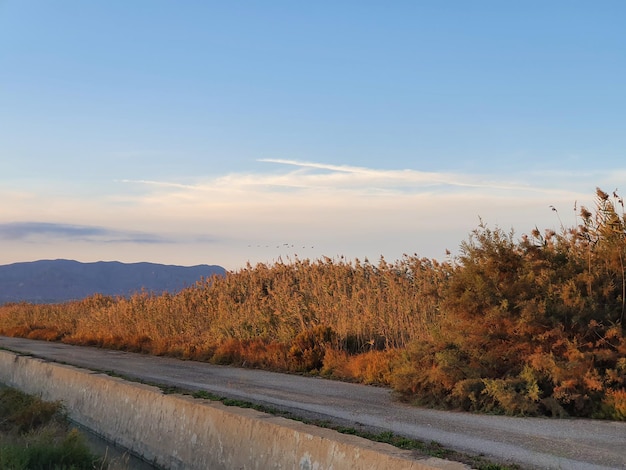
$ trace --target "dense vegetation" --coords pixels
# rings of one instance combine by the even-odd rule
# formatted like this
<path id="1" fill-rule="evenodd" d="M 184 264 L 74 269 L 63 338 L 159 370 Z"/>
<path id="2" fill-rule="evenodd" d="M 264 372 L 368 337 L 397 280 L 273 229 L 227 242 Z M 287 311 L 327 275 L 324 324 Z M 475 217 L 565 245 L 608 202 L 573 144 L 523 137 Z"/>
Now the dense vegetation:
<path id="1" fill-rule="evenodd" d="M 63 415 L 61 404 L 46 402 L 35 397 L 24 394 L 15 389 L 3 387 L 0 391 L 0 468 L 15 470 L 71 470 L 107 468 L 102 459 L 92 455 L 81 435 L 76 429 L 70 429 Z"/>
<path id="2" fill-rule="evenodd" d="M 598 190 L 595 211 L 581 207 L 577 226 L 557 232 L 535 230 L 521 237 L 481 224 L 460 247 L 460 256 L 441 262 L 407 255 L 392 264 L 381 258 L 378 264 L 340 259 L 300 260 L 257 265 L 206 280 L 175 295 L 139 293 L 127 299 L 95 295 L 81 301 L 52 305 L 10 304 L 0 307 L 0 330 L 2 334 L 116 348 L 208 361 L 297 372 L 317 373 L 336 378 L 389 385 L 408 401 L 440 407 L 511 414 L 597 417 L 626 420 L 626 341 L 623 334 L 626 293 L 626 222 L 622 198 Z"/>

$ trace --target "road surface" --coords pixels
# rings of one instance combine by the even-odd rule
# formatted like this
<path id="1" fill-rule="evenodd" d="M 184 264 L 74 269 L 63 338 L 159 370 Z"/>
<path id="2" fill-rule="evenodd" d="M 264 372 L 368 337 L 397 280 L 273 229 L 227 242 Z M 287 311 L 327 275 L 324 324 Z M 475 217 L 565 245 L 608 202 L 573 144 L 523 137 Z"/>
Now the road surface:
<path id="1" fill-rule="evenodd" d="M 16 338 L 0 337 L 0 348 L 93 370 L 114 372 L 130 379 L 191 390 L 205 390 L 218 395 L 271 406 L 288 411 L 300 417 L 323 419 L 334 423 L 373 430 L 388 430 L 397 434 L 427 442 L 434 441 L 448 448 L 471 454 L 482 454 L 496 462 L 513 463 L 529 469 L 595 470 L 626 469 L 626 423 L 584 419 L 519 418 L 433 410 L 413 407 L 396 401 L 388 389 L 314 378 L 208 364 L 140 354 Z"/>

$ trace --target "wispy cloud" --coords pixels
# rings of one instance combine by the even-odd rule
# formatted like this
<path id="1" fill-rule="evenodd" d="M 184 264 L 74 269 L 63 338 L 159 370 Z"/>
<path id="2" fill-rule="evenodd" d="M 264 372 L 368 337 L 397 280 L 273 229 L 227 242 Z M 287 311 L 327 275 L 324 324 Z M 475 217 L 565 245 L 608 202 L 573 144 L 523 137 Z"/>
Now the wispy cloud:
<path id="1" fill-rule="evenodd" d="M 193 193 L 205 198 L 208 192 L 218 200 L 222 197 L 233 200 L 239 197 L 258 199 L 288 191 L 299 193 L 307 197 L 314 193 L 322 200 L 324 194 L 350 193 L 356 196 L 378 196 L 387 194 L 403 197 L 424 194 L 453 194 L 479 196 L 523 197 L 535 194 L 577 196 L 576 188 L 566 188 L 559 185 L 559 179 L 556 175 L 520 174 L 508 178 L 501 175 L 492 175 L 445 172 L 428 172 L 411 169 L 394 170 L 298 161 L 289 159 L 265 158 L 259 162 L 279 165 L 279 170 L 254 173 L 233 173 L 188 183 L 148 180 L 120 180 L 124 183 L 151 188 L 152 193 L 167 192 L 180 198 L 193 198 Z M 575 175 L 569 175 L 570 181 Z"/>
<path id="2" fill-rule="evenodd" d="M 385 187 L 395 188 L 400 187 L 404 191 L 418 191 L 424 188 L 431 188 L 441 186 L 471 188 L 488 188 L 502 190 L 509 190 L 532 191 L 538 189 L 517 182 L 495 181 L 491 181 L 484 175 L 461 174 L 450 172 L 426 172 L 409 169 L 399 170 L 389 170 L 343 165 L 337 165 L 307 162 L 285 159 L 274 159 L 266 158 L 258 161 L 291 166 L 306 170 L 323 170 L 324 174 L 304 173 L 295 173 L 296 176 L 308 176 L 317 182 L 325 180 L 332 184 L 340 181 L 357 183 L 362 185 L 375 184 Z M 342 175 L 340 180 L 334 176 Z"/>
<path id="3" fill-rule="evenodd" d="M 43 222 L 12 222 L 10 223 L 0 223 L 0 239 L 9 240 L 35 241 L 43 238 L 48 239 L 60 239 L 76 241 L 104 243 L 134 243 L 145 244 L 168 243 L 173 241 L 161 236 L 147 233 L 135 232 L 126 232 L 108 229 L 103 227 Z"/>
<path id="4" fill-rule="evenodd" d="M 559 229 L 560 222 L 549 206 L 556 206 L 566 227 L 576 223 L 573 203 L 592 205 L 595 185 L 611 191 L 615 188 L 617 176 L 612 174 L 538 173 L 498 175 L 371 168 L 268 158 L 262 160 L 264 168 L 255 172 L 248 171 L 217 175 L 177 176 L 165 179 L 118 179 L 105 195 L 94 198 L 69 194 L 64 197 L 49 196 L 48 192 L 32 188 L 27 196 L 8 196 L 13 203 L 5 210 L 0 228 L 0 239 L 15 246 L 22 242 L 30 256 L 56 256 L 62 243 L 67 253 L 82 247 L 85 258 L 93 256 L 117 258 L 124 249 L 132 259 L 161 259 L 167 255 L 169 263 L 186 256 L 189 264 L 197 263 L 199 255 L 232 268 L 265 256 L 281 255 L 286 240 L 295 246 L 307 246 L 307 256 L 344 254 L 349 257 L 376 257 L 381 254 L 392 259 L 413 250 L 427 256 L 439 256 L 448 248 L 454 250 L 482 218 L 487 224 L 526 233 L 535 227 Z M 267 247 L 268 254 L 254 252 L 257 246 Z M 32 221 L 16 222 L 24 213 Z"/>
<path id="5" fill-rule="evenodd" d="M 394 170 L 266 158 L 260 161 L 268 164 L 267 170 L 255 173 L 234 173 L 190 181 L 123 180 L 125 184 L 133 185 L 133 194 L 128 196 L 130 206 L 140 207 L 143 215 L 152 214 L 153 218 L 162 215 L 181 221 L 177 227 L 197 233 L 209 227 L 225 238 L 245 235 L 250 232 L 263 239 L 274 240 L 285 234 L 305 237 L 324 238 L 345 245 L 372 238 L 372 245 L 388 239 L 446 232 L 459 241 L 475 226 L 480 217 L 488 223 L 525 230 L 533 229 L 535 225 L 549 227 L 555 215 L 548 209 L 550 205 L 565 208 L 592 195 L 593 188 L 587 188 L 588 181 L 569 187 L 560 183 L 557 175 L 518 174 L 511 177 L 447 172 L 424 172 L 412 169 Z"/>

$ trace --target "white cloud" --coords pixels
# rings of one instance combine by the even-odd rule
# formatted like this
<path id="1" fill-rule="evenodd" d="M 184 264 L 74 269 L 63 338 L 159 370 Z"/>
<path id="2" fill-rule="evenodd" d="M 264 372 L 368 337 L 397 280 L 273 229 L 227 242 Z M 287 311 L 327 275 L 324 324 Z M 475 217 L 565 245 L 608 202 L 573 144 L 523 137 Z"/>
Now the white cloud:
<path id="1" fill-rule="evenodd" d="M 327 232 L 333 233 L 337 240 L 375 237 L 384 238 L 384 234 L 424 234 L 445 230 L 463 230 L 462 238 L 477 222 L 480 215 L 486 222 L 527 231 L 544 222 L 551 222 L 554 217 L 547 206 L 573 206 L 574 201 L 592 197 L 592 193 L 583 193 L 575 188 L 564 190 L 553 184 L 533 185 L 522 178 L 493 182 L 483 175 L 420 172 L 413 170 L 383 170 L 265 158 L 264 162 L 280 165 L 280 170 L 257 174 L 235 173 L 193 183 L 161 181 L 126 181 L 130 184 L 146 186 L 145 192 L 131 198 L 144 214 L 167 214 L 169 218 L 178 220 L 190 230 L 206 225 L 241 236 L 248 229 L 265 239 L 277 238 L 275 232 L 297 233 L 301 236 L 316 233 L 323 238 Z"/>
<path id="2" fill-rule="evenodd" d="M 431 257 L 441 257 L 446 249 L 454 250 L 477 225 L 480 217 L 489 225 L 515 229 L 520 235 L 534 228 L 558 228 L 560 222 L 548 206 L 556 206 L 566 227 L 575 224 L 574 201 L 592 207 L 596 184 L 612 192 L 616 183 L 616 174 L 535 174 L 504 176 L 376 169 L 278 159 L 264 159 L 268 170 L 261 173 L 240 172 L 213 177 L 162 181 L 121 179 L 108 195 L 96 198 L 59 196 L 39 193 L 34 189 L 6 194 L 12 202 L 12 212 L 4 215 L 0 222 L 31 221 L 101 227 L 117 233 L 144 233 L 179 242 L 156 247 L 129 243 L 123 254 L 130 260 L 142 255 L 146 261 L 191 264 L 202 262 L 222 264 L 231 269 L 241 266 L 247 261 L 268 260 L 297 253 L 309 257 L 344 255 L 354 257 L 375 259 L 383 253 L 389 260 L 412 252 Z M 116 259 L 111 247 L 103 247 L 101 253 L 107 253 L 109 259 Z"/>
<path id="3" fill-rule="evenodd" d="M 404 194 L 461 189 L 467 191 L 472 189 L 498 191 L 539 192 L 544 193 L 563 192 L 545 187 L 534 186 L 523 182 L 503 179 L 500 175 L 496 181 L 484 175 L 475 175 L 448 173 L 424 172 L 413 170 L 380 170 L 361 167 L 332 165 L 277 159 L 263 159 L 259 161 L 297 168 L 295 170 L 252 174 L 246 173 L 234 173 L 191 184 L 187 183 L 164 181 L 122 180 L 122 182 L 201 193 L 226 193 L 233 195 L 240 191 L 259 193 L 274 193 L 278 187 L 293 190 L 314 190 L 351 191 L 363 194 L 376 194 L 382 191 Z"/>
<path id="4" fill-rule="evenodd" d="M 486 175 L 480 175 L 460 174 L 448 172 L 426 172 L 407 169 L 401 170 L 382 170 L 351 166 L 314 163 L 282 159 L 262 159 L 259 161 L 297 167 L 301 169 L 325 170 L 325 173 L 295 172 L 286 173 L 293 178 L 307 178 L 317 181 L 325 181 L 330 184 L 340 182 L 363 186 L 371 188 L 372 183 L 384 187 L 395 188 L 405 192 L 409 190 L 416 191 L 440 187 L 478 188 L 511 191 L 536 191 L 547 192 L 547 188 L 539 188 L 515 181 L 502 179 L 501 174 L 496 181 Z"/>

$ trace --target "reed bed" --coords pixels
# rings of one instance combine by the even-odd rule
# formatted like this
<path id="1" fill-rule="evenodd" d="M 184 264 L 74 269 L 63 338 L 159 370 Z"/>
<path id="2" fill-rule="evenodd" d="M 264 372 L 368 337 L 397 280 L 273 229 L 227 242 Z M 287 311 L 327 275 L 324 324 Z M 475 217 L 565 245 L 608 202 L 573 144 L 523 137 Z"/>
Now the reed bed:
<path id="1" fill-rule="evenodd" d="M 391 263 L 382 258 L 377 262 L 324 258 L 318 260 L 300 259 L 250 266 L 224 276 L 205 279 L 177 294 L 141 292 L 127 298 L 98 296 L 56 305 L 8 304 L 0 307 L 0 333 L 75 344 L 90 345 L 220 363 L 315 374 L 394 387 L 407 401 L 441 407 L 522 415 L 573 415 L 626 420 L 626 343 L 622 328 L 626 307 L 626 220 L 621 197 L 597 190 L 595 212 L 580 209 L 580 224 L 560 232 L 533 230 L 516 241 L 514 234 L 480 225 L 461 246 L 460 256 L 442 262 L 408 254 Z"/>

